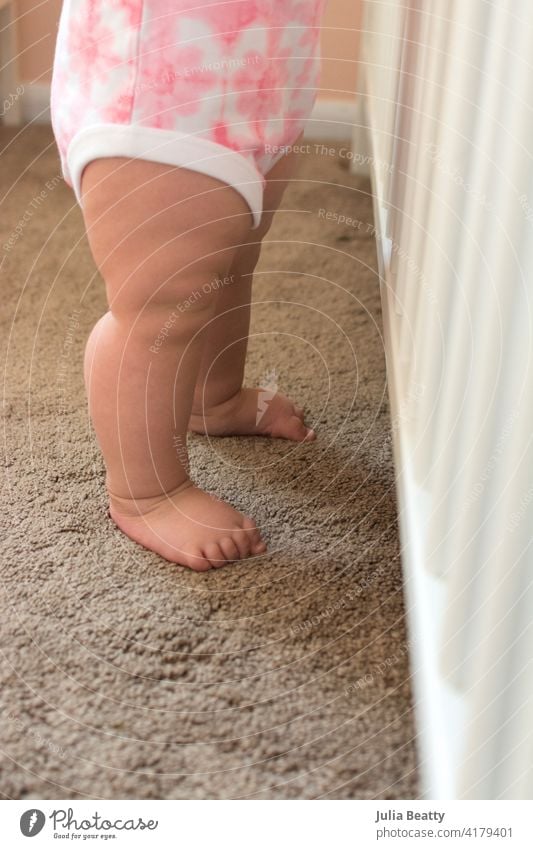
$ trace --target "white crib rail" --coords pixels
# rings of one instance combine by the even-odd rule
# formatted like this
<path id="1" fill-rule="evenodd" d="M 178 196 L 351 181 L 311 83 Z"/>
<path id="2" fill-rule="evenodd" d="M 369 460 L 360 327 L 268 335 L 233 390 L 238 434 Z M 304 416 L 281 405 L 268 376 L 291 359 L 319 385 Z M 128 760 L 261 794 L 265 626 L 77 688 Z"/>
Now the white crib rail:
<path id="1" fill-rule="evenodd" d="M 533 32 L 527 0 L 366 0 L 361 89 L 370 146 L 390 392 L 392 403 L 404 568 L 425 792 L 429 798 L 531 798 L 533 787 L 533 207 Z"/>

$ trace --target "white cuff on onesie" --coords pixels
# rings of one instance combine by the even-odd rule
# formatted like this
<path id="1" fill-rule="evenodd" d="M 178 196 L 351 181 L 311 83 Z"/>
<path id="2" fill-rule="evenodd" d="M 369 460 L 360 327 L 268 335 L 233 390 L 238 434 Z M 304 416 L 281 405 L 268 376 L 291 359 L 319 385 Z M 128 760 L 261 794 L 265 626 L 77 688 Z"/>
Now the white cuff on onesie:
<path id="1" fill-rule="evenodd" d="M 261 219 L 263 200 L 264 178 L 252 162 L 239 152 L 199 136 L 185 134 L 175 130 L 166 130 L 135 125 L 103 124 L 90 125 L 76 133 L 69 145 L 66 158 L 67 171 L 65 178 L 72 186 L 81 206 L 81 179 L 84 168 L 95 159 L 113 157 L 137 158 L 189 169 L 208 175 L 233 187 L 244 199 L 250 208 L 253 218 L 253 229 L 258 228 Z"/>

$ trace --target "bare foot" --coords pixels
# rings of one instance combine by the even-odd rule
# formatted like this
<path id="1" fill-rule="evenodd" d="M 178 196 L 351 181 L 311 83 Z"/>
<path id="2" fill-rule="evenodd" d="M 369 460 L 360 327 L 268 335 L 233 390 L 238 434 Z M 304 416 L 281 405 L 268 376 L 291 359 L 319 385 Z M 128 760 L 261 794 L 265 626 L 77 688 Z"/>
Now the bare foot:
<path id="1" fill-rule="evenodd" d="M 315 431 L 305 426 L 303 410 L 295 406 L 290 399 L 280 393 L 260 388 L 242 388 L 236 395 L 220 404 L 203 410 L 198 406 L 198 412 L 191 414 L 189 428 L 193 432 L 215 436 L 242 435 L 260 435 L 276 437 L 297 441 L 313 441 L 316 437 Z"/>
<path id="2" fill-rule="evenodd" d="M 110 495 L 110 515 L 117 526 L 131 539 L 168 560 L 198 571 L 206 571 L 212 567 L 217 568 L 233 561 L 264 553 L 266 547 L 254 522 L 227 504 L 200 490 L 188 480 L 172 493 L 150 498 L 132 500 Z"/>

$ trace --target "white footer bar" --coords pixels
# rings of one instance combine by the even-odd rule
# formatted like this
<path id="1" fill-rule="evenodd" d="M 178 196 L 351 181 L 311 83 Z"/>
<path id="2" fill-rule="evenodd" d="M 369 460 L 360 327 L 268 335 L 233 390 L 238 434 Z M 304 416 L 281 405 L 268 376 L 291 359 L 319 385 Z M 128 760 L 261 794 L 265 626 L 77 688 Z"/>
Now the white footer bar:
<path id="1" fill-rule="evenodd" d="M 88 800 L 31 800 L 1 802 L 2 844 L 7 847 L 29 846 L 40 847 L 68 845 L 134 847 L 192 847 L 198 849 L 292 849 L 299 846 L 308 849 L 365 849 L 369 846 L 422 848 L 461 845 L 471 847 L 531 847 L 530 802 L 508 801 L 452 801 L 448 802 L 394 801 L 220 801 Z"/>

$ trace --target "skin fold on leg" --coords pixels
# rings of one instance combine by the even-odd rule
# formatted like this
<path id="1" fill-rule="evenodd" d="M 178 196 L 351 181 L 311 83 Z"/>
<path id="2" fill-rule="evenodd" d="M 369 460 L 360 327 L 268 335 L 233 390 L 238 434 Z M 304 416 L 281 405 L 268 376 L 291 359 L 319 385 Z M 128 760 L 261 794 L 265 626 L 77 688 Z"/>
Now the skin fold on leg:
<path id="1" fill-rule="evenodd" d="M 308 442 L 315 438 L 315 432 L 305 425 L 303 410 L 280 392 L 272 395 L 258 417 L 263 390 L 243 386 L 245 362 L 249 332 L 253 273 L 260 255 L 262 240 L 269 230 L 275 213 L 279 206 L 288 181 L 294 172 L 296 156 L 291 152 L 280 159 L 267 175 L 264 196 L 264 210 L 259 228 L 250 231 L 246 241 L 236 251 L 227 276 L 219 281 L 219 292 L 212 317 L 204 329 L 205 343 L 196 385 L 189 427 L 194 432 L 216 436 L 231 435 L 266 435 Z"/>
<path id="2" fill-rule="evenodd" d="M 147 161 L 111 158 L 92 161 L 84 171 L 82 186 L 84 218 L 92 254 L 105 282 L 109 309 L 92 331 L 86 348 L 85 375 L 91 417 L 106 465 L 110 513 L 117 526 L 132 539 L 169 560 L 201 571 L 265 551 L 266 547 L 254 522 L 230 506 L 193 486 L 188 474 L 186 435 L 203 352 L 202 330 L 214 315 L 219 290 L 210 282 L 228 275 L 239 249 L 249 241 L 252 219 L 246 203 L 234 189 L 206 175 Z"/>

